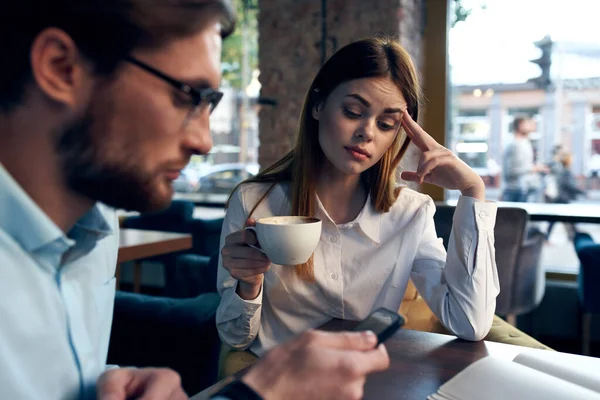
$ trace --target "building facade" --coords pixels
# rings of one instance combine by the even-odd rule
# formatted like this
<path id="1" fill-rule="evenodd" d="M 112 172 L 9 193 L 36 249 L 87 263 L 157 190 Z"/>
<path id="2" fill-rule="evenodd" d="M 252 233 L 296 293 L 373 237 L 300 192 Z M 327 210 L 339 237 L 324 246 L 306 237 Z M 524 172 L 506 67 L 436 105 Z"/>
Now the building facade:
<path id="1" fill-rule="evenodd" d="M 451 133 L 447 144 L 457 155 L 480 173 L 491 187 L 500 185 L 502 158 L 505 147 L 512 139 L 511 123 L 516 115 L 529 115 L 537 121 L 537 130 L 531 136 L 537 163 L 547 163 L 551 160 L 553 147 L 560 144 L 573 155 L 572 173 L 581 180 L 597 179 L 600 159 L 600 78 L 566 80 L 549 92 L 536 87 L 533 83 L 466 86 L 454 86 L 451 91 L 451 104 L 452 110 Z"/>

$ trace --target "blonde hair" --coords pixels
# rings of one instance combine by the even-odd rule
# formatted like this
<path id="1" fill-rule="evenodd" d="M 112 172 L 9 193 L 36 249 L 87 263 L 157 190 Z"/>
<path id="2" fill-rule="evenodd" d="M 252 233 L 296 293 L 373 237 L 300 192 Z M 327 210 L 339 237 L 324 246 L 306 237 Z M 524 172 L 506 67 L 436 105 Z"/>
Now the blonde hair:
<path id="1" fill-rule="evenodd" d="M 570 153 L 564 152 L 563 152 L 560 157 L 560 161 L 564 167 L 568 168 L 571 166 L 572 162 L 572 156 Z"/>
<path id="2" fill-rule="evenodd" d="M 301 216 L 316 216 L 316 177 L 325 156 L 318 141 L 318 121 L 312 117 L 313 106 L 326 100 L 329 94 L 342 83 L 357 79 L 375 77 L 388 77 L 397 85 L 406 100 L 408 112 L 414 120 L 418 120 L 418 115 L 421 92 L 418 75 L 409 54 L 395 39 L 378 37 L 361 40 L 345 46 L 332 56 L 322 67 L 315 78 L 305 98 L 299 121 L 295 147 L 281 159 L 255 176 L 241 183 L 271 183 L 270 187 L 249 212 L 250 218 L 257 207 L 267 196 L 277 183 L 289 181 L 291 194 L 291 214 Z M 373 207 L 380 213 L 386 213 L 396 200 L 399 192 L 396 181 L 396 168 L 407 150 L 410 140 L 400 127 L 394 142 L 380 160 L 372 167 L 363 173 L 362 177 L 368 188 Z M 297 275 L 305 281 L 314 281 L 314 261 L 312 256 L 308 262 L 295 266 Z"/>

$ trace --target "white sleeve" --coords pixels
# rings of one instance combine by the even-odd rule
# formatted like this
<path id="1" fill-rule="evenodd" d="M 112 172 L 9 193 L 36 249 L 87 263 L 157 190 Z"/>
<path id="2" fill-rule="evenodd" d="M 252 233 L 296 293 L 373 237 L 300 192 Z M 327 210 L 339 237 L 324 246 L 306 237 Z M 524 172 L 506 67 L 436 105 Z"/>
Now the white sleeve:
<path id="1" fill-rule="evenodd" d="M 447 255 L 441 240 L 437 238 L 434 222 L 435 204 L 430 200 L 426 206 L 427 214 L 424 230 L 410 276 L 418 290 L 434 313 L 447 329 L 459 337 L 468 340 L 480 340 L 485 337 L 491 328 L 496 304 L 496 298 L 499 292 L 499 283 L 495 259 L 494 230 L 497 207 L 494 203 L 482 202 L 473 198 L 461 196 L 458 202 L 453 219 L 453 226 L 449 240 Z"/>
<path id="2" fill-rule="evenodd" d="M 217 280 L 217 289 L 221 299 L 216 315 L 217 329 L 222 340 L 234 349 L 241 350 L 248 348 L 256 338 L 260 325 L 262 302 L 262 289 L 255 300 L 243 300 L 236 292 L 238 281 L 232 277 L 222 264 L 222 258 L 219 253 Z M 239 187 L 233 195 L 229 204 L 223 223 L 220 244 L 220 250 L 224 247 L 226 236 L 242 229 L 248 216 L 244 206 L 242 187 Z"/>

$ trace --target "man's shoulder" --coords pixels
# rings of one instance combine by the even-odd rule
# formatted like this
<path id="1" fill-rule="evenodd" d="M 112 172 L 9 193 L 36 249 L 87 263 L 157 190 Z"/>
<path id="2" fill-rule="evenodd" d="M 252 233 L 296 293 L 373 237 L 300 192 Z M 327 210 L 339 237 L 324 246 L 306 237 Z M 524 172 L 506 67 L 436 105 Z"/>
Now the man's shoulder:
<path id="1" fill-rule="evenodd" d="M 24 250 L 15 239 L 4 230 L 0 227 L 0 267 L 11 263 L 12 262 L 22 262 L 22 258 L 29 257 L 29 253 Z"/>
<path id="2" fill-rule="evenodd" d="M 513 151 L 517 146 L 517 144 L 515 140 L 511 140 L 513 141 L 508 142 L 504 148 L 505 153 L 506 152 Z"/>

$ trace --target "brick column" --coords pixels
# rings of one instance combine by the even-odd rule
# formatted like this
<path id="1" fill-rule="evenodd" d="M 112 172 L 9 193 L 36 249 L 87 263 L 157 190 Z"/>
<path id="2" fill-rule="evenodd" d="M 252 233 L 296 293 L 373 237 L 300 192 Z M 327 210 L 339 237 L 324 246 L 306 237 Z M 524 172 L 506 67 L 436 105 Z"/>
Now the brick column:
<path id="1" fill-rule="evenodd" d="M 375 1 L 355 0 L 326 0 L 325 37 L 323 41 L 323 17 L 321 0 L 259 0 L 259 66 L 262 98 L 272 100 L 277 104 L 262 106 L 259 115 L 259 162 L 263 167 L 271 164 L 291 149 L 297 128 L 297 122 L 305 95 L 321 64 L 323 42 L 327 58 L 337 49 L 355 40 L 382 33 L 397 36 L 415 59 L 417 66 L 421 66 L 421 5 L 424 0 L 379 0 Z M 409 155 L 402 165 L 406 166 L 415 156 Z"/>

